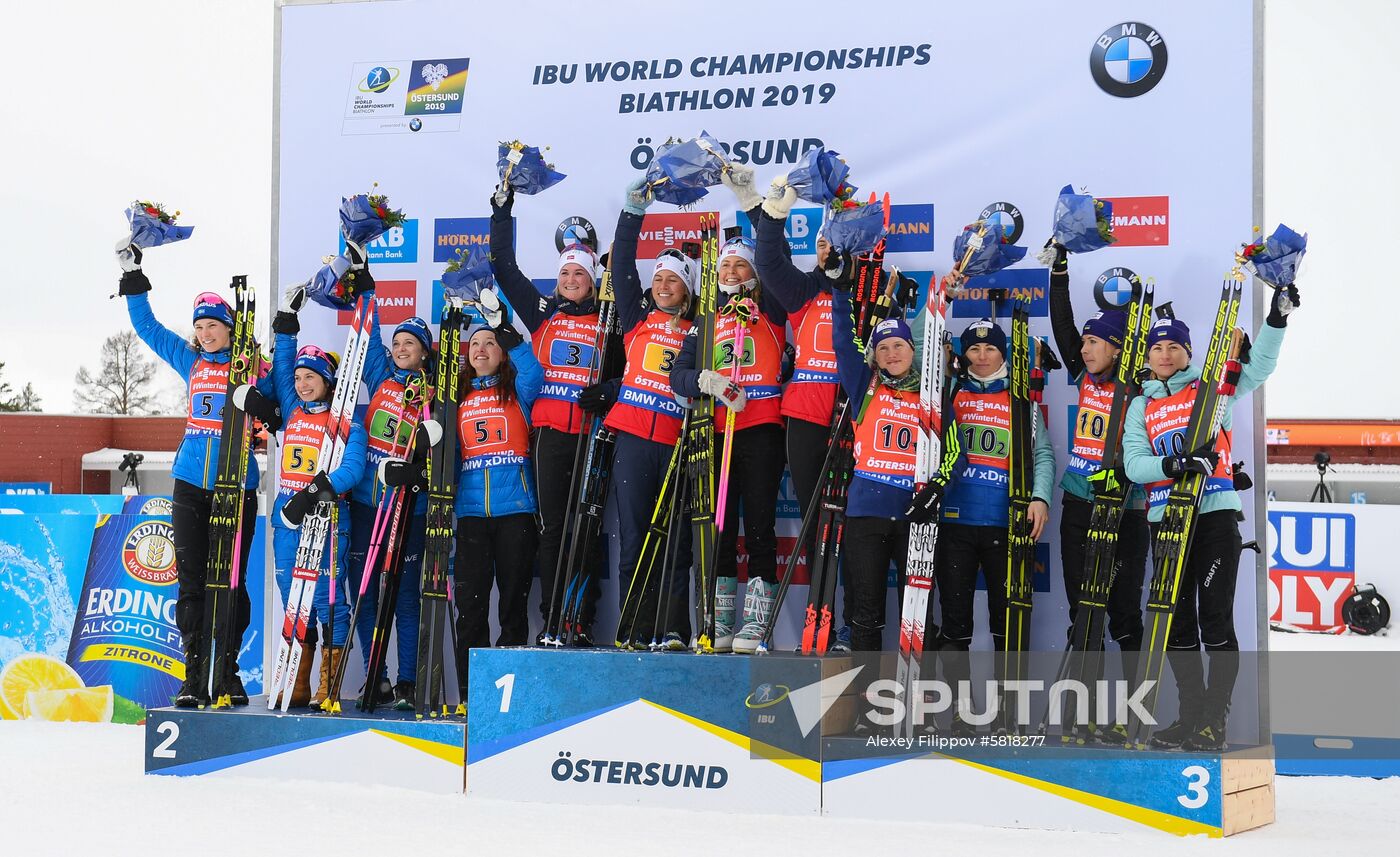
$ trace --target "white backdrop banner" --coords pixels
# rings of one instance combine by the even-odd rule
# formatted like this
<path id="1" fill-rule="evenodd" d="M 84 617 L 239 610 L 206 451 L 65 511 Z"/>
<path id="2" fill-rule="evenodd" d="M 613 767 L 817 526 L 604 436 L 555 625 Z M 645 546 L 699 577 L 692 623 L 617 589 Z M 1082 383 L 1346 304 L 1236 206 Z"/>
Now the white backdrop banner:
<path id="1" fill-rule="evenodd" d="M 1070 261 L 1076 319 L 1125 300 L 1134 277 L 1155 279 L 1158 304 L 1170 300 L 1203 342 L 1234 247 L 1251 235 L 1254 194 L 1254 6 L 1248 0 L 1162 4 L 1001 2 L 993 9 L 969 3 L 890 2 L 873 14 L 844 2 L 706 7 L 704 18 L 686 18 L 674 7 L 620 0 L 596 15 L 555 0 L 524 0 L 489 8 L 440 0 L 282 6 L 280 24 L 275 283 L 300 282 L 336 249 L 340 197 L 378 187 L 409 219 L 371 248 L 385 332 L 411 314 L 438 321 L 442 267 L 457 249 L 486 242 L 498 142 L 516 139 L 550 149 L 546 157 L 569 178 L 545 193 L 516 199 L 517 250 L 522 268 L 549 291 L 561 244 L 582 235 L 608 246 L 625 188 L 667 138 L 708 132 L 727 144 L 733 159 L 754 166 L 763 185 L 819 143 L 842 153 L 861 192 L 891 193 L 893 208 L 887 262 L 921 280 L 949 268 L 953 236 L 978 215 L 997 217 L 1031 254 L 1001 281 L 1033 297 L 1032 335 L 1048 337 L 1048 274 L 1032 257 L 1049 235 L 1056 193 L 1067 183 L 1113 200 L 1117 245 Z M 655 204 L 642 232 L 641 269 L 649 277 L 651 256 L 696 236 L 700 211 L 718 211 L 722 227 L 737 222 L 731 193 L 717 187 L 690 212 Z M 1059 494 L 1042 549 L 1035 622 L 1037 646 L 1061 646 L 1067 616 L 1057 544 Z M 1062 471 L 1075 396 L 1072 381 L 1059 371 L 1047 394 L 1050 424 Z M 788 227 L 796 264 L 812 265 L 822 210 L 800 204 Z M 1262 583 L 1246 562 L 1239 588 L 1238 623 L 1242 646 L 1254 647 Z M 303 313 L 303 341 L 338 348 L 347 318 L 316 307 Z M 1234 410 L 1237 457 L 1252 458 L 1254 408 L 1244 400 Z M 786 480 L 779 510 L 785 556 L 798 525 L 796 500 Z M 610 569 L 597 631 L 610 634 L 616 612 L 615 571 Z M 986 311 L 985 301 L 954 304 L 953 333 Z M 801 609 L 784 610 L 778 644 L 793 640 Z M 1247 540 L 1255 530 L 1252 495 L 1245 494 Z M 1248 461 L 1257 483 L 1263 484 L 1261 461 Z M 893 589 L 887 635 L 897 628 Z M 1254 318 L 1251 289 L 1240 318 Z M 980 645 L 990 645 L 979 607 Z"/>

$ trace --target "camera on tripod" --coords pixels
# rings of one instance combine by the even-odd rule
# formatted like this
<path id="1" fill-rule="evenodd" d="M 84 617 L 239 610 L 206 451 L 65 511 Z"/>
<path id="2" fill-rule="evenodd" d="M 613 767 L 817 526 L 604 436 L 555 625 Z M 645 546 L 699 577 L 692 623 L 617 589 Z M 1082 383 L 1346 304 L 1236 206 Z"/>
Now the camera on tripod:
<path id="1" fill-rule="evenodd" d="M 139 494 L 139 483 L 137 475 L 137 470 L 144 460 L 144 454 L 133 452 L 126 452 L 118 468 L 119 472 L 125 472 L 126 476 L 122 489 L 123 495 L 134 495 Z"/>
<path id="2" fill-rule="evenodd" d="M 1320 502 L 1329 503 L 1333 502 L 1331 491 L 1325 481 L 1326 474 L 1330 468 L 1331 458 L 1330 454 L 1324 450 L 1320 450 L 1314 454 L 1313 460 L 1318 474 L 1318 482 L 1313 491 L 1309 502 Z"/>

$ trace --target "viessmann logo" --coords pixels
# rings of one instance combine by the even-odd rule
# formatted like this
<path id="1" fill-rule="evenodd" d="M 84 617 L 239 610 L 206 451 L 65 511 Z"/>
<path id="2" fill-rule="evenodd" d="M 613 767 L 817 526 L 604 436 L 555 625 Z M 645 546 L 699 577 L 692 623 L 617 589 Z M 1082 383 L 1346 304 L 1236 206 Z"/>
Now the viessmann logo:
<path id="1" fill-rule="evenodd" d="M 1132 197 L 1104 197 L 1113 207 L 1113 233 L 1115 237 L 1114 247 L 1139 246 L 1165 246 L 1169 245 L 1170 201 L 1168 196 L 1136 196 Z"/>
<path id="2" fill-rule="evenodd" d="M 653 259 L 665 249 L 681 249 L 685 242 L 699 242 L 701 234 L 701 218 L 705 212 L 669 213 L 646 214 L 640 230 L 637 254 L 639 259 Z"/>

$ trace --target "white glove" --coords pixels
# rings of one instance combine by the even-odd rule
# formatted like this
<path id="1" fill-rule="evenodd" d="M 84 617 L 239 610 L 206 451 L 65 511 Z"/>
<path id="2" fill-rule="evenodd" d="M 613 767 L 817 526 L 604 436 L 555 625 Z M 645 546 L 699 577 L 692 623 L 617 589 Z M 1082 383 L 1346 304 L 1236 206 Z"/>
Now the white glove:
<path id="1" fill-rule="evenodd" d="M 142 258 L 141 250 L 131 243 L 131 234 L 118 241 L 115 250 L 118 264 L 123 272 L 130 272 L 140 270 Z"/>
<path id="2" fill-rule="evenodd" d="M 729 167 L 721 172 L 721 183 L 732 191 L 737 199 L 740 210 L 746 212 L 751 210 L 762 203 L 762 199 L 755 189 L 755 176 L 752 168 L 744 164 L 732 163 Z"/>
<path id="3" fill-rule="evenodd" d="M 441 423 L 433 419 L 423 420 L 420 425 L 427 434 L 430 447 L 434 447 L 439 444 L 443 436 L 443 429 Z"/>
<path id="4" fill-rule="evenodd" d="M 727 377 L 713 370 L 701 370 L 698 377 L 698 385 L 703 392 L 722 402 L 725 406 L 737 413 L 742 411 L 746 404 L 746 396 L 742 387 L 732 381 Z"/>
<path id="5" fill-rule="evenodd" d="M 499 327 L 504 317 L 504 312 L 498 296 L 494 289 L 486 289 L 481 291 L 478 300 L 478 307 L 488 327 L 494 329 Z"/>
<path id="6" fill-rule="evenodd" d="M 300 284 L 284 287 L 279 307 L 279 312 L 298 314 L 306 302 L 308 281 Z"/>
<path id="7" fill-rule="evenodd" d="M 797 193 L 787 182 L 786 175 L 774 180 L 767 197 L 763 202 L 763 211 L 774 219 L 781 221 L 786 219 L 797 199 Z"/>
<path id="8" fill-rule="evenodd" d="M 367 254 L 362 246 L 345 238 L 346 248 L 346 256 L 350 262 L 349 271 L 359 271 L 365 268 L 367 260 Z"/>
<path id="9" fill-rule="evenodd" d="M 623 207 L 625 211 L 640 216 L 644 216 L 646 210 L 654 200 L 654 195 L 644 177 L 635 180 L 628 185 L 625 191 Z"/>

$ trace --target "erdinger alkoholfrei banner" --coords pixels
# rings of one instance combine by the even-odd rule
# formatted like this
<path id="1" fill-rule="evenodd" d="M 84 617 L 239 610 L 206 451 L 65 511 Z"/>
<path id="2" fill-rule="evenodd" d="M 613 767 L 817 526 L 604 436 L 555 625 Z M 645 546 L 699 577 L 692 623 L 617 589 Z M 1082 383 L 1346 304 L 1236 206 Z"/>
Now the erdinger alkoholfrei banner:
<path id="1" fill-rule="evenodd" d="M 537 195 L 517 197 L 514 208 L 518 262 L 543 290 L 551 289 L 560 249 L 580 239 L 608 248 L 627 184 L 642 175 L 660 144 L 706 132 L 726 144 L 731 159 L 755 168 L 760 191 L 817 144 L 842 154 L 860 195 L 890 192 L 892 207 L 886 261 L 925 284 L 952 265 L 951 243 L 965 224 L 980 217 L 998 220 L 1009 239 L 1031 251 L 992 283 L 1032 297 L 1031 335 L 1049 338 L 1047 275 L 1034 256 L 1050 233 L 1057 195 L 1067 183 L 1113 202 L 1115 245 L 1069 259 L 1075 319 L 1127 302 L 1135 283 L 1152 277 L 1158 304 L 1169 301 L 1202 343 L 1207 339 L 1222 277 L 1255 224 L 1255 2 L 1165 4 L 1130 8 L 1104 0 L 1060 5 L 1008 0 L 989 8 L 962 2 L 889 2 L 872 15 L 835 0 L 745 6 L 737 24 L 718 7 L 681 20 L 655 3 L 620 0 L 591 15 L 562 0 L 520 0 L 501 11 L 499 26 L 484 27 L 477 7 L 441 0 L 279 5 L 275 285 L 303 281 L 337 248 L 340 198 L 377 187 L 408 219 L 370 246 L 386 341 L 398 320 L 417 313 L 436 325 L 441 304 L 435 281 L 454 252 L 487 242 L 499 143 L 514 140 L 549 148 L 544 157 L 568 178 Z M 656 254 L 697 238 L 701 213 L 718 212 L 721 226 L 746 225 L 729 190 L 716 186 L 689 211 L 655 203 L 643 223 L 638 257 L 646 283 Z M 1032 642 L 1039 648 L 1060 648 L 1068 621 L 1058 543 L 1059 490 L 1041 548 L 1049 566 L 1036 587 Z M 1233 409 L 1235 458 L 1245 459 L 1257 488 L 1244 494 L 1246 539 L 1264 538 L 1253 509 L 1263 485 L 1263 444 L 1254 442 L 1254 407 L 1248 398 Z M 1051 374 L 1045 399 L 1060 471 L 1065 465 L 1077 391 L 1062 370 Z M 794 264 L 811 267 L 825 212 L 799 201 L 787 223 Z M 334 348 L 345 336 L 336 313 L 313 307 L 302 314 L 302 341 Z M 1262 589 L 1240 585 L 1236 622 L 1242 648 L 1255 648 Z M 790 483 L 784 482 L 779 521 L 780 553 L 786 555 L 799 524 Z M 983 300 L 955 302 L 949 326 L 954 334 L 992 308 Z M 606 630 L 616 618 L 616 569 L 609 569 L 597 625 Z M 785 648 L 795 640 L 802 610 L 784 609 L 774 643 Z M 894 644 L 898 604 L 892 587 L 886 625 L 887 647 Z M 976 648 L 991 648 L 979 595 Z M 1253 333 L 1253 289 L 1247 289 L 1241 317 Z M 999 323 L 1009 327 L 1010 305 L 998 309 Z"/>

